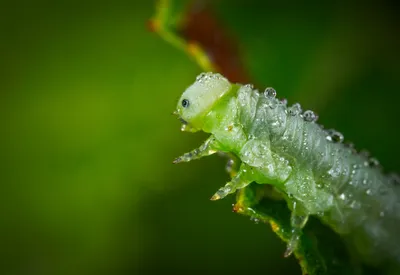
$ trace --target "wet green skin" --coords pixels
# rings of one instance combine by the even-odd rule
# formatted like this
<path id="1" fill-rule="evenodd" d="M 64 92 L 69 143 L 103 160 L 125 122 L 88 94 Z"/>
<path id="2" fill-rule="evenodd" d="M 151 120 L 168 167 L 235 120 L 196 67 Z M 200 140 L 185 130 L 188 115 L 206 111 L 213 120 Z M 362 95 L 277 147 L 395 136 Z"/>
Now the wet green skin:
<path id="1" fill-rule="evenodd" d="M 212 154 L 219 151 L 233 153 L 241 160 L 240 168 L 230 182 L 218 190 L 211 199 L 216 200 L 245 187 L 252 182 L 273 185 L 285 198 L 292 213 L 291 217 L 292 237 L 288 244 L 286 255 L 290 255 L 297 246 L 301 231 L 310 215 L 315 215 L 339 233 L 346 236 L 362 257 L 369 262 L 379 262 L 388 256 L 400 260 L 399 242 L 396 241 L 399 221 L 398 190 L 389 185 L 387 177 L 381 174 L 377 168 L 365 164 L 366 159 L 356 154 L 342 144 L 327 140 L 327 133 L 317 124 L 311 121 L 305 121 L 302 116 L 273 97 L 266 96 L 248 86 L 231 84 L 222 76 L 215 74 L 204 74 L 199 76 L 196 82 L 185 91 L 178 103 L 176 112 L 184 123 L 183 130 L 194 132 L 200 130 L 211 134 L 210 138 L 198 148 L 176 159 L 175 163 L 188 161 Z M 181 102 L 186 99 L 190 105 L 183 107 Z"/>

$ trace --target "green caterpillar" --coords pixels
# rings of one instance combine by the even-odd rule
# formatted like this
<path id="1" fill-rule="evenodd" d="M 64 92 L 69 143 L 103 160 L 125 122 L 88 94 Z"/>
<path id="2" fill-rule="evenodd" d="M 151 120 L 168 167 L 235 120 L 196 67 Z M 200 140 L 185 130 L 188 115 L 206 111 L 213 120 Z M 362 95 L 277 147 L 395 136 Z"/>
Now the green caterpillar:
<path id="1" fill-rule="evenodd" d="M 218 200 L 248 185 L 252 182 L 271 185 L 286 201 L 291 211 L 292 238 L 288 243 L 285 255 L 289 255 L 296 249 L 302 229 L 305 225 L 310 215 L 316 216 L 351 243 L 362 259 L 370 263 L 380 263 L 387 260 L 400 262 L 400 191 L 395 177 L 384 175 L 375 161 L 355 152 L 351 147 L 342 144 L 343 136 L 338 132 L 325 130 L 316 123 L 317 117 L 312 111 L 302 112 L 299 103 L 287 108 L 285 101 L 277 100 L 275 89 L 267 88 L 263 94 L 256 90 L 250 85 L 233 84 L 219 74 L 209 73 L 201 73 L 191 86 L 186 89 L 178 102 L 175 114 L 179 116 L 182 123 L 182 130 L 191 132 L 202 131 L 212 134 L 200 147 L 175 159 L 173 163 L 186 162 L 219 152 L 231 153 L 241 161 L 240 167 L 234 177 L 214 194 L 210 200 Z"/>

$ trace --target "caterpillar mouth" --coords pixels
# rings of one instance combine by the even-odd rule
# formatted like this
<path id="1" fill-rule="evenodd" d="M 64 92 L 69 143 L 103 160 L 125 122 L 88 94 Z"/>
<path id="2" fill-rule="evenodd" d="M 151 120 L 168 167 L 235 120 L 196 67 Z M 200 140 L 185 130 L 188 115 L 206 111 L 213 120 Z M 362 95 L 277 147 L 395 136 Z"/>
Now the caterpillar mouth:
<path id="1" fill-rule="evenodd" d="M 178 111 L 175 111 L 171 114 L 178 116 L 178 120 L 184 125 L 186 125 L 189 123 L 181 117 L 179 115 Z"/>
<path id="2" fill-rule="evenodd" d="M 193 132 L 194 130 L 192 126 L 185 120 L 183 118 L 179 117 L 178 119 L 181 121 L 182 125 L 181 127 L 181 131 Z"/>
<path id="3" fill-rule="evenodd" d="M 180 117 L 178 118 L 183 125 L 187 125 L 189 123 L 187 121 Z"/>
<path id="4" fill-rule="evenodd" d="M 181 117 L 180 117 L 178 112 L 176 111 L 175 111 L 171 114 L 179 116 L 178 117 L 178 120 L 182 123 L 181 130 L 182 131 L 193 132 L 197 131 L 189 124 L 189 122 L 184 119 Z"/>
<path id="5" fill-rule="evenodd" d="M 180 117 L 178 117 L 179 121 L 182 123 L 181 130 L 181 131 L 192 132 L 196 132 L 196 131 L 187 121 Z"/>

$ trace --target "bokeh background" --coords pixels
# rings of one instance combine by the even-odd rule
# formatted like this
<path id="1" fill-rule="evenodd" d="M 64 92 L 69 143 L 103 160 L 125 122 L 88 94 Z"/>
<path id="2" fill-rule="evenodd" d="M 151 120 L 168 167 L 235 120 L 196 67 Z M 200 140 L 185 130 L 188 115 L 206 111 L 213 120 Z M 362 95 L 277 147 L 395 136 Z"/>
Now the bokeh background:
<path id="1" fill-rule="evenodd" d="M 178 121 L 171 114 L 181 93 L 201 71 L 198 65 L 185 53 L 170 45 L 145 26 L 156 10 L 154 1 L 47 1 L 17 1 L 0 4 L 0 31 L 1 113 L 3 120 L 1 139 L 0 245 L 1 257 L 0 274 L 271 274 L 301 274 L 295 258 L 283 259 L 284 246 L 267 225 L 256 225 L 246 218 L 231 212 L 234 196 L 212 203 L 209 198 L 228 178 L 224 170 L 225 160 L 215 156 L 175 167 L 171 162 L 177 156 L 199 145 L 207 135 L 181 133 Z M 324 127 L 338 129 L 360 149 L 366 148 L 379 159 L 386 171 L 399 171 L 399 89 L 400 71 L 399 6 L 393 1 L 374 1 L 360 4 L 349 1 L 295 3 L 290 1 L 198 1 L 198 9 L 207 7 L 236 43 L 247 74 L 260 89 L 270 85 L 277 90 L 279 97 L 288 99 L 290 103 L 300 102 L 304 109 L 316 110 Z"/>

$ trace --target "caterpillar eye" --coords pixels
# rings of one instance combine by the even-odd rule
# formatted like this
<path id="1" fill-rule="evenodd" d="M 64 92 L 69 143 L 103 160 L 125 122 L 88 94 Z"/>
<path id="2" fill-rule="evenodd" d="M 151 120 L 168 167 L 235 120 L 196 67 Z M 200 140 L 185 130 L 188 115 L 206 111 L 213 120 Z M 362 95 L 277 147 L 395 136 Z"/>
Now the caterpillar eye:
<path id="1" fill-rule="evenodd" d="M 189 107 L 190 103 L 189 104 L 189 100 L 185 99 L 183 99 L 181 104 L 183 104 L 181 105 L 185 108 Z"/>

